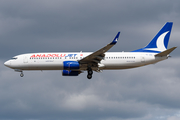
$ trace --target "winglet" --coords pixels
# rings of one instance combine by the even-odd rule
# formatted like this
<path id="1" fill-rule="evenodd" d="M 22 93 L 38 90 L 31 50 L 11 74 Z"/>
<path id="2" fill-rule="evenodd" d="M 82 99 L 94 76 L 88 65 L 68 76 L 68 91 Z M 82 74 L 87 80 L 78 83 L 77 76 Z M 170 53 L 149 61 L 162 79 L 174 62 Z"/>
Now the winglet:
<path id="1" fill-rule="evenodd" d="M 171 48 L 166 50 L 162 52 L 155 55 L 156 57 L 160 57 L 169 55 L 173 50 L 177 48 L 178 47 L 173 47 Z"/>
<path id="2" fill-rule="evenodd" d="M 116 36 L 112 42 L 108 44 L 104 47 L 100 49 L 95 52 L 94 52 L 91 54 L 87 56 L 80 60 L 79 59 L 79 63 L 86 64 L 93 63 L 91 62 L 98 64 L 99 64 L 101 60 L 102 60 L 105 55 L 104 53 L 106 52 L 116 44 L 120 34 L 120 32 L 118 32 Z"/>
<path id="3" fill-rule="evenodd" d="M 120 33 L 119 31 L 116 36 L 112 42 L 111 41 L 110 45 L 115 45 L 117 43 Z"/>

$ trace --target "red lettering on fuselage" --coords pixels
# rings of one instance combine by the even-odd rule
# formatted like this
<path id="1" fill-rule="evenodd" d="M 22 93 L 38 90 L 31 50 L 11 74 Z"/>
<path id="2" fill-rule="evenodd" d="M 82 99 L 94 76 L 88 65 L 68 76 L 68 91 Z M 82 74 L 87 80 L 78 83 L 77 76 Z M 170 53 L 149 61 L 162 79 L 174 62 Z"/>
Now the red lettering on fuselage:
<path id="1" fill-rule="evenodd" d="M 61 53 L 60 57 L 65 57 L 66 55 L 65 53 L 64 55 L 62 54 Z"/>
<path id="2" fill-rule="evenodd" d="M 31 58 L 34 58 L 35 56 L 36 55 L 32 55 Z"/>
<path id="3" fill-rule="evenodd" d="M 46 55 L 44 54 L 42 55 L 40 56 L 42 57 L 46 57 Z"/>
<path id="4" fill-rule="evenodd" d="M 47 57 L 51 57 L 51 54 L 47 54 L 46 58 Z"/>
<path id="5" fill-rule="evenodd" d="M 40 55 L 38 54 L 37 53 L 36 57 L 41 57 L 41 53 Z"/>
<path id="6" fill-rule="evenodd" d="M 65 54 L 35 54 L 33 55 L 29 58 L 42 57 L 44 58 L 45 57 L 65 57 L 67 55 Z"/>

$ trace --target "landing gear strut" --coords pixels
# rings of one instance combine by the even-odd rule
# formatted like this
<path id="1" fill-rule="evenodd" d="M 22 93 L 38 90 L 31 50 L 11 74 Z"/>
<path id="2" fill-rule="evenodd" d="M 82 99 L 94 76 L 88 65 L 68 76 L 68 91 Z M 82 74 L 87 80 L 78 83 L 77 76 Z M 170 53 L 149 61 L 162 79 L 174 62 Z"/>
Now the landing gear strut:
<path id="1" fill-rule="evenodd" d="M 89 79 L 93 78 L 92 77 L 93 72 L 91 68 L 89 67 L 87 70 L 88 73 L 87 78 Z"/>
<path id="2" fill-rule="evenodd" d="M 16 72 L 21 72 L 20 75 L 20 77 L 23 77 L 24 76 L 23 71 L 24 70 L 19 69 L 15 69 Z"/>

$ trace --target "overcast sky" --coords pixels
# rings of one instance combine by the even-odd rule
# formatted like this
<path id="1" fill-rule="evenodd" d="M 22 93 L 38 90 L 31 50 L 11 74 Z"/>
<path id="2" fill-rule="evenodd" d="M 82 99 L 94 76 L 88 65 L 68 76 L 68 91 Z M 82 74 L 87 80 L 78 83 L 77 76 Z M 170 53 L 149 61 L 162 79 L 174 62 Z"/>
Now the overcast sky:
<path id="1" fill-rule="evenodd" d="M 180 58 L 179 54 L 180 52 L 179 46 L 180 42 L 179 38 L 180 32 L 180 0 L 150 0 L 148 1 L 142 0 L 53 0 L 0 0 L 0 94 L 0 120 L 61 120 L 59 119 L 68 120 L 180 120 L 180 66 L 179 62 Z M 148 44 L 151 40 L 166 22 L 173 22 L 173 27 L 168 48 L 178 46 L 176 50 L 171 53 L 171 58 L 153 65 L 128 70 L 106 71 L 99 73 L 94 73 L 92 80 L 87 80 L 85 72 L 76 77 L 63 77 L 60 71 L 24 71 L 25 76 L 20 78 L 19 73 L 5 67 L 3 63 L 7 60 L 16 55 L 24 53 L 40 52 L 91 51 L 95 51 L 103 47 L 110 42 L 114 38 L 118 31 L 121 31 L 118 43 L 109 51 L 131 51 L 143 47 Z"/>

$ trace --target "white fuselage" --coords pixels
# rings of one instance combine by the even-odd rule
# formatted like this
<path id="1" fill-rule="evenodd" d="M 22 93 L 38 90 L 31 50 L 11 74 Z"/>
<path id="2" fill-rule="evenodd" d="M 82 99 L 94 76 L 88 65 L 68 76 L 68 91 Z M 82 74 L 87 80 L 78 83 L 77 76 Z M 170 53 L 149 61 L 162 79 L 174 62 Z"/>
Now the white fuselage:
<path id="1" fill-rule="evenodd" d="M 13 69 L 18 70 L 63 70 L 63 61 L 78 61 L 87 56 L 92 53 L 90 52 L 75 52 L 69 53 L 71 52 L 67 53 L 32 53 L 19 55 L 14 57 L 6 62 L 5 65 Z M 166 57 L 168 56 L 160 57 L 154 57 L 155 53 L 135 52 L 106 52 L 105 55 L 104 59 L 99 63 L 98 62 L 98 67 L 92 67 L 93 70 L 99 70 L 118 69 L 124 69 L 133 68 L 155 63 L 161 61 L 168 58 Z M 87 69 L 87 65 L 85 66 L 82 64 L 79 69 L 80 70 L 85 70 Z"/>
<path id="2" fill-rule="evenodd" d="M 65 76 L 77 76 L 84 71 L 87 71 L 87 78 L 90 79 L 92 78 L 93 71 L 100 72 L 101 70 L 126 69 L 138 67 L 156 63 L 157 62 L 161 61 L 168 58 L 169 54 L 177 47 L 175 47 L 168 49 L 167 48 L 173 22 L 167 22 L 151 41 L 148 45 L 143 48 L 138 49 L 130 52 L 106 52 L 110 49 L 117 43 L 120 33 L 121 32 L 118 32 L 114 39 L 110 43 L 105 46 L 94 52 L 89 52 L 55 53 L 32 53 L 19 55 L 12 58 L 12 59 L 5 62 L 4 65 L 15 70 L 16 71 L 21 72 L 20 76 L 22 77 L 24 76 L 23 71 L 26 70 L 62 70 L 62 75 Z"/>

